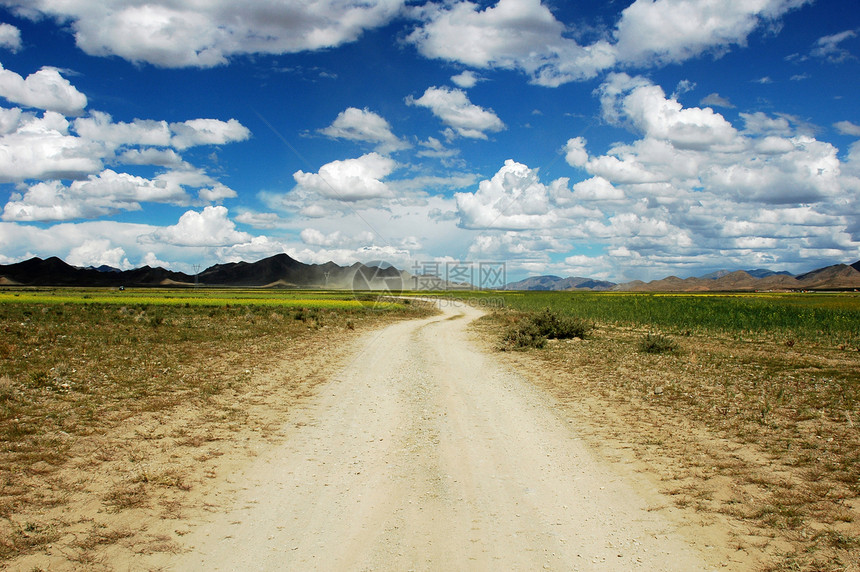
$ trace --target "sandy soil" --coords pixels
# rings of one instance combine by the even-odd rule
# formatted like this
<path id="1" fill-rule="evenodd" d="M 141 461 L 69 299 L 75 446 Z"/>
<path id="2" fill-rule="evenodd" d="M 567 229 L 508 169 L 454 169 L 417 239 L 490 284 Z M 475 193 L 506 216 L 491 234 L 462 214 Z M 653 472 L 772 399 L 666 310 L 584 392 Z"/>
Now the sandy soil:
<path id="1" fill-rule="evenodd" d="M 713 570 L 725 565 L 728 548 L 707 546 L 689 535 L 689 527 L 659 509 L 654 484 L 645 476 L 623 475 L 584 444 L 574 420 L 561 415 L 549 397 L 485 352 L 471 338 L 467 326 L 481 311 L 449 302 L 438 317 L 399 323 L 369 334 L 336 376 L 319 386 L 316 394 L 284 414 L 283 438 L 229 475 L 209 497 L 217 506 L 178 538 L 177 554 L 152 554 L 146 566 L 174 570 L 497 570 Z"/>

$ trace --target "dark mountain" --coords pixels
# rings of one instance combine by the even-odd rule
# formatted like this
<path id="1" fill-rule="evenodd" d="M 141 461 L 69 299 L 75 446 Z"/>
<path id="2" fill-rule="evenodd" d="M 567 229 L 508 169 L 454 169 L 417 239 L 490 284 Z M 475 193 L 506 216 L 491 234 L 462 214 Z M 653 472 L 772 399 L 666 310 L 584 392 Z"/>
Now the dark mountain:
<path id="1" fill-rule="evenodd" d="M 73 267 L 55 257 L 44 260 L 37 258 L 10 265 L 0 265 L 0 285 L 45 286 L 97 286 L 108 287 L 131 286 L 193 286 L 262 287 L 309 288 L 399 289 L 412 287 L 412 276 L 391 266 L 384 268 L 370 267 L 357 263 L 347 267 L 342 267 L 332 262 L 319 265 L 310 265 L 295 260 L 284 253 L 251 263 L 243 262 L 219 264 L 206 269 L 196 276 L 147 266 L 129 271 L 103 271 L 98 269 Z"/>
<path id="2" fill-rule="evenodd" d="M 0 284 L 8 284 L 34 286 L 115 286 L 129 285 L 154 286 L 171 283 L 176 284 L 193 283 L 193 277 L 161 268 L 153 269 L 147 266 L 142 268 L 128 271 L 103 271 L 93 268 L 80 268 L 69 265 L 58 258 L 52 257 L 45 260 L 35 258 L 19 263 L 8 265 L 0 265 Z"/>
<path id="3" fill-rule="evenodd" d="M 579 277 L 573 277 L 563 278 L 552 275 L 546 275 L 544 276 L 531 277 L 517 282 L 513 282 L 506 285 L 505 290 L 512 290 L 550 291 L 587 289 L 590 290 L 607 290 L 616 284 L 614 283 Z"/>

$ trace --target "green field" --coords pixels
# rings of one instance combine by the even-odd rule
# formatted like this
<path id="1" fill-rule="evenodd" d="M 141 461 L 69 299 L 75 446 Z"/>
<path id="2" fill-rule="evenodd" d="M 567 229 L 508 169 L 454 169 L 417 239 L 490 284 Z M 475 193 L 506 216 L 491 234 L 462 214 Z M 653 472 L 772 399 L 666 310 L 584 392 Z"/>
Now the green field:
<path id="1" fill-rule="evenodd" d="M 860 340 L 860 294 L 854 293 L 750 293 L 730 294 L 576 292 L 498 292 L 458 293 L 455 297 L 490 306 L 501 306 L 513 310 L 529 312 L 547 309 L 605 324 L 626 325 L 658 329 L 668 333 L 688 334 L 722 333 L 736 338 L 757 337 L 796 339 L 838 345 L 857 345 Z"/>
<path id="2" fill-rule="evenodd" d="M 387 300 L 374 293 L 354 293 L 350 291 L 232 289 L 95 289 L 75 289 L 48 288 L 42 289 L 16 289 L 0 290 L 0 303 L 63 304 L 104 304 L 134 306 L 148 305 L 157 306 L 233 306 L 330 309 L 361 309 L 371 306 L 377 309 L 395 309 L 404 305 L 393 300 Z"/>

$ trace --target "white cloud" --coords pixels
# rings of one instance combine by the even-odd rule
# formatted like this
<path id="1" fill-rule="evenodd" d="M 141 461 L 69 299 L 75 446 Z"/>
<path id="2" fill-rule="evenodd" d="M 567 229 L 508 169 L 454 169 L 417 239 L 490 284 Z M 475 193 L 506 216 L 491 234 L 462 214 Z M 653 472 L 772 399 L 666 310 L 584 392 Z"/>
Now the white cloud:
<path id="1" fill-rule="evenodd" d="M 491 179 L 481 181 L 476 193 L 456 193 L 455 197 L 461 224 L 464 228 L 479 229 L 502 229 L 519 230 L 551 227 L 559 222 L 559 213 L 554 207 L 552 195 L 558 186 L 566 187 L 567 179 L 560 179 L 551 184 L 552 188 L 546 186 L 539 181 L 538 171 L 509 159 L 505 164 Z"/>
<path id="2" fill-rule="evenodd" d="M 841 121 L 834 123 L 834 125 L 840 134 L 860 137 L 860 125 L 857 125 L 849 121 Z"/>
<path id="3" fill-rule="evenodd" d="M 130 165 L 149 165 L 165 167 L 179 167 L 185 164 L 181 156 L 171 149 L 163 149 L 146 148 L 142 149 L 128 149 L 124 151 L 116 157 L 116 161 L 121 164 Z"/>
<path id="4" fill-rule="evenodd" d="M 816 57 L 823 58 L 833 63 L 838 63 L 846 60 L 852 57 L 851 53 L 846 49 L 840 46 L 842 42 L 857 37 L 857 32 L 854 30 L 847 30 L 842 32 L 820 38 L 816 42 L 811 54 Z"/>
<path id="5" fill-rule="evenodd" d="M 90 55 L 102 56 L 115 55 L 133 62 L 144 62 L 163 67 L 210 67 L 225 64 L 232 56 L 255 53 L 282 54 L 333 47 L 355 40 L 365 31 L 385 24 L 401 10 L 402 0 L 309 0 L 305 2 L 275 3 L 263 0 L 247 1 L 239 4 L 230 0 L 208 0 L 186 4 L 165 0 L 154 0 L 144 3 L 121 0 L 107 0 L 94 4 L 88 0 L 9 0 L 8 4 L 30 14 L 45 14 L 69 25 L 73 31 L 78 47 Z"/>
<path id="6" fill-rule="evenodd" d="M 415 100 L 411 95 L 406 100 L 406 104 L 424 107 L 431 110 L 443 123 L 451 128 L 461 137 L 481 139 L 487 139 L 486 132 L 498 132 L 505 129 L 505 125 L 493 111 L 484 109 L 470 102 L 465 92 L 461 90 L 435 86 L 427 89 L 421 97 Z"/>
<path id="7" fill-rule="evenodd" d="M 71 249 L 65 259 L 68 264 L 81 267 L 99 267 L 104 265 L 124 270 L 130 269 L 133 267 L 126 256 L 125 250 L 121 247 L 113 247 L 110 240 L 106 239 L 94 239 L 85 241 L 84 243 Z"/>
<path id="8" fill-rule="evenodd" d="M 555 87 L 562 83 L 594 77 L 599 71 L 614 64 L 615 59 L 610 46 L 603 41 L 584 47 L 564 36 L 565 26 L 538 0 L 500 0 L 497 5 L 481 10 L 478 4 L 470 2 L 457 2 L 449 4 L 428 4 L 415 11 L 424 24 L 408 37 L 426 57 L 448 60 L 479 68 L 498 68 L 519 70 L 529 75 L 534 83 Z"/>
<path id="9" fill-rule="evenodd" d="M 762 112 L 755 112 L 753 113 L 740 113 L 739 116 L 744 120 L 746 133 L 752 135 L 790 136 L 793 133 L 790 122 L 784 117 L 779 117 L 773 118 Z"/>
<path id="10" fill-rule="evenodd" d="M 264 213 L 248 211 L 244 211 L 233 218 L 238 222 L 256 228 L 276 228 L 284 223 L 281 218 L 277 213 Z"/>
<path id="11" fill-rule="evenodd" d="M 418 144 L 423 148 L 416 153 L 420 157 L 429 157 L 438 158 L 444 160 L 450 159 L 459 155 L 459 150 L 455 148 L 448 148 L 439 140 L 431 136 L 426 141 L 422 141 Z"/>
<path id="12" fill-rule="evenodd" d="M 722 107 L 731 109 L 735 107 L 728 99 L 722 96 L 717 93 L 712 93 L 702 98 L 699 105 L 714 107 Z"/>
<path id="13" fill-rule="evenodd" d="M 252 238 L 248 233 L 237 231 L 233 222 L 228 217 L 228 210 L 222 206 L 209 206 L 204 208 L 202 212 L 188 211 L 183 214 L 176 225 L 161 228 L 150 234 L 140 237 L 141 242 L 148 244 L 161 242 L 177 246 L 192 247 L 206 247 L 229 246 L 250 242 Z"/>
<path id="14" fill-rule="evenodd" d="M 621 61 L 629 63 L 649 65 L 683 61 L 713 50 L 718 54 L 733 45 L 744 46 L 749 35 L 764 23 L 775 19 L 804 4 L 810 0 L 725 0 L 718 2 L 710 0 L 637 0 L 624 10 L 614 33 L 617 42 L 614 46 Z"/>
<path id="15" fill-rule="evenodd" d="M 194 119 L 183 122 L 170 124 L 170 129 L 174 134 L 171 140 L 171 145 L 179 150 L 200 145 L 218 145 L 247 140 L 251 135 L 250 130 L 235 119 L 231 119 L 225 122 L 217 119 Z"/>
<path id="16" fill-rule="evenodd" d="M 594 204 L 606 214 L 588 219 L 571 210 L 555 209 L 560 218 L 555 231 L 571 240 L 598 241 L 606 246 L 607 262 L 648 275 L 681 268 L 780 266 L 788 269 L 803 268 L 802 250 L 811 256 L 854 258 L 860 250 L 860 228 L 852 218 L 860 199 L 860 156 L 853 147 L 845 161 L 840 161 L 837 148 L 810 135 L 808 127 L 786 114 L 741 113 L 742 131 L 711 109 L 685 108 L 645 78 L 611 74 L 596 93 L 601 97 L 605 121 L 630 128 L 640 138 L 629 143 L 616 143 L 603 155 L 589 155 L 584 139 L 574 137 L 565 148 L 571 165 L 584 169 L 593 178 L 573 184 L 573 192 L 557 205 Z M 851 125 L 841 123 L 837 128 L 850 131 Z"/>
<path id="17" fill-rule="evenodd" d="M 318 194 L 323 197 L 347 202 L 393 196 L 392 190 L 382 181 L 397 167 L 396 161 L 373 152 L 355 159 L 337 160 L 322 166 L 317 174 L 297 171 L 293 176 L 300 189 Z"/>
<path id="18" fill-rule="evenodd" d="M 336 231 L 328 234 L 322 232 L 314 228 L 306 228 L 300 232 L 300 237 L 304 243 L 311 246 L 334 247 L 343 247 L 354 248 L 372 243 L 374 239 L 373 233 L 366 231 L 358 233 L 356 236 L 348 236 L 340 231 Z"/>
<path id="19" fill-rule="evenodd" d="M 99 146 L 69 134 L 69 123 L 60 113 L 46 110 L 41 118 L 14 110 L 5 110 L 1 115 L 6 133 L 0 136 L 0 182 L 12 182 L 30 179 L 77 178 L 102 170 L 104 151 Z"/>
<path id="20" fill-rule="evenodd" d="M 618 201 L 626 198 L 625 193 L 620 189 L 615 187 L 607 180 L 601 177 L 597 176 L 577 183 L 573 186 L 573 196 L 576 200 L 583 201 Z"/>
<path id="21" fill-rule="evenodd" d="M 20 30 L 16 27 L 7 23 L 0 23 L 0 48 L 4 48 L 14 52 L 20 50 L 22 43 Z"/>
<path id="22" fill-rule="evenodd" d="M 474 87 L 482 79 L 471 70 L 467 70 L 451 77 L 452 82 L 460 88 L 468 89 Z"/>
<path id="23" fill-rule="evenodd" d="M 566 154 L 565 158 L 568 164 L 574 167 L 584 167 L 588 161 L 588 154 L 585 148 L 586 144 L 586 140 L 582 137 L 577 137 L 575 138 L 569 139 L 565 146 L 564 150 Z"/>
<path id="24" fill-rule="evenodd" d="M 384 154 L 408 148 L 411 146 L 394 135 L 387 120 L 366 108 L 362 110 L 351 107 L 340 113 L 331 125 L 319 132 L 329 137 L 372 143 L 377 145 L 377 151 Z"/>
<path id="25" fill-rule="evenodd" d="M 115 123 L 109 114 L 98 111 L 92 111 L 89 117 L 79 118 L 74 121 L 74 130 L 82 138 L 106 143 L 115 148 L 125 145 L 168 146 L 171 142 L 171 134 L 167 121 L 143 120 L 137 119 L 130 123 L 121 122 Z"/>
<path id="26" fill-rule="evenodd" d="M 2 219 L 9 221 L 58 221 L 82 218 L 94 218 L 118 212 L 122 210 L 141 210 L 140 201 L 179 203 L 187 203 L 188 196 L 180 186 L 166 184 L 160 180 L 152 181 L 122 173 L 117 173 L 109 169 L 96 176 L 90 175 L 86 181 L 74 181 L 68 187 L 56 180 L 38 183 L 30 187 L 23 196 L 9 201 L 4 208 Z"/>
<path id="27" fill-rule="evenodd" d="M 25 78 L 15 72 L 5 69 L 0 63 L 0 95 L 9 101 L 28 107 L 57 112 L 65 115 L 72 116 L 82 113 L 87 104 L 87 97 L 80 92 L 54 68 L 44 67 Z"/>
<path id="28" fill-rule="evenodd" d="M 4 208 L 2 216 L 3 220 L 18 221 L 57 221 L 100 217 L 123 211 L 141 210 L 141 202 L 166 203 L 176 205 L 187 205 L 192 202 L 185 187 L 198 188 L 198 198 L 203 202 L 216 202 L 237 196 L 235 191 L 209 177 L 205 172 L 185 165 L 183 169 L 170 170 L 149 179 L 107 169 L 96 175 L 89 175 L 86 180 L 72 181 L 68 186 L 57 180 L 44 181 L 31 185 L 23 195 L 14 194 Z"/>
<path id="29" fill-rule="evenodd" d="M 600 39 L 589 45 L 581 45 L 570 38 L 570 31 L 540 0 L 500 0 L 496 5 L 483 8 L 477 3 L 466 1 L 427 4 L 412 11 L 422 24 L 408 38 L 425 57 L 448 60 L 476 68 L 498 68 L 519 70 L 531 77 L 532 83 L 552 87 L 569 82 L 593 78 L 600 72 L 618 66 L 651 66 L 683 61 L 708 52 L 720 55 L 734 46 L 745 46 L 748 37 L 756 30 L 775 21 L 789 11 L 805 4 L 810 0 L 728 0 L 721 2 L 710 0 L 636 0 L 623 11 L 609 41 Z"/>
<path id="30" fill-rule="evenodd" d="M 624 74 L 611 74 L 601 88 L 601 95 L 603 110 L 610 110 L 607 120 L 624 117 L 648 137 L 667 140 L 678 149 L 700 149 L 733 143 L 738 133 L 731 124 L 710 108 L 685 108 L 674 99 L 667 99 L 661 88 L 640 78 L 632 78 Z"/>

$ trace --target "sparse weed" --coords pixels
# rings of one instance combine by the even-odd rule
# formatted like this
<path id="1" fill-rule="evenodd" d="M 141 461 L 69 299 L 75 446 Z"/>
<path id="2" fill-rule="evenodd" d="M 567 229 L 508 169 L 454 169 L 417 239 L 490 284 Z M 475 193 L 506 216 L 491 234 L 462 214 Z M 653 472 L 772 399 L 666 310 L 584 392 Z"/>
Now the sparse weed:
<path id="1" fill-rule="evenodd" d="M 136 465 L 129 478 L 100 498 L 113 512 L 152 505 L 154 487 L 178 494 L 188 489 L 194 480 L 175 470 L 149 471 L 138 466 L 148 458 L 104 437 L 121 429 L 126 418 L 143 415 L 169 415 L 179 404 L 217 409 L 220 428 L 237 422 L 243 412 L 233 413 L 219 401 L 224 393 L 240 389 L 252 379 L 247 372 L 284 359 L 294 347 L 307 343 L 323 328 L 358 330 L 382 320 L 425 315 L 426 305 L 387 303 L 369 311 L 347 293 L 318 293 L 271 291 L 146 291 L 0 290 L 0 537 L 0 569 L 5 559 L 30 553 L 55 538 L 67 525 L 61 517 L 37 529 L 9 525 L 62 506 L 74 485 L 62 481 L 60 473 L 74 473 L 74 466 L 82 462 L 89 468 L 112 463 Z M 195 435 L 177 438 L 183 445 L 200 446 L 216 437 L 198 439 Z M 81 445 L 92 440 L 93 446 L 81 460 Z M 111 542 L 120 536 L 109 535 L 97 541 Z M 305 318 L 284 320 L 295 311 Z"/>
<path id="2" fill-rule="evenodd" d="M 488 334 L 505 331 L 504 349 L 541 331 L 525 318 L 549 310 L 562 315 L 580 315 L 596 322 L 597 334 L 583 344 L 557 344 L 554 349 L 516 358 L 518 366 L 534 359 L 529 375 L 575 411 L 580 423 L 588 427 L 597 448 L 609 442 L 634 451 L 655 473 L 664 474 L 678 506 L 734 521 L 727 526 L 747 528 L 751 539 L 745 545 L 763 553 L 764 570 L 860 570 L 860 516 L 857 509 L 860 498 L 860 362 L 860 296 L 850 293 L 839 295 L 680 295 L 541 293 L 504 292 L 507 308 L 483 320 Z M 790 548 L 783 554 L 773 549 L 772 538 Z M 659 353 L 672 351 L 675 355 L 665 360 Z M 683 353 L 675 339 L 683 334 Z"/>
<path id="3" fill-rule="evenodd" d="M 678 345 L 674 340 L 667 336 L 659 333 L 648 333 L 640 340 L 638 348 L 641 353 L 655 354 L 672 353 L 678 351 Z"/>

